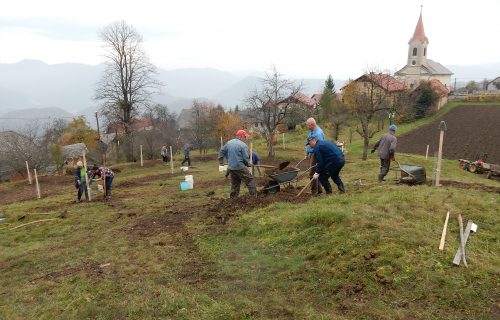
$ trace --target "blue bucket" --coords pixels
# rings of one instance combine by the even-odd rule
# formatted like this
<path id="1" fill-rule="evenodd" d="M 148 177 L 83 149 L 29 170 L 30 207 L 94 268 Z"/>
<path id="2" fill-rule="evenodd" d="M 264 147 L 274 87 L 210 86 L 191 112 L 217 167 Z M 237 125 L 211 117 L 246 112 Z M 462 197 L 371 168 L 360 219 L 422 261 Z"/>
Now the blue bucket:
<path id="1" fill-rule="evenodd" d="M 190 186 L 188 182 L 184 181 L 180 183 L 180 187 L 182 191 L 184 191 L 189 190 L 189 186 Z"/>

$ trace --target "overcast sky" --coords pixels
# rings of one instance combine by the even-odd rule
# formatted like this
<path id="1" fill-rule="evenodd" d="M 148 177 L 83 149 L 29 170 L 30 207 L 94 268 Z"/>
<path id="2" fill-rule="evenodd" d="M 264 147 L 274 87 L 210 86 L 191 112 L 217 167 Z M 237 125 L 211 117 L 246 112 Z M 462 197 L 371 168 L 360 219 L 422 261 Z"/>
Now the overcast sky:
<path id="1" fill-rule="evenodd" d="M 0 63 L 13 63 L 25 59 L 38 59 L 51 64 L 69 62 L 96 64 L 102 62 L 102 49 L 97 34 L 98 30 L 111 22 L 122 19 L 135 26 L 145 39 L 144 47 L 155 65 L 167 69 L 197 67 L 208 67 L 231 71 L 264 70 L 274 64 L 281 72 L 294 77 L 310 77 L 323 78 L 330 73 L 338 80 L 358 76 L 368 65 L 395 71 L 406 64 L 407 43 L 414 31 L 422 3 L 425 31 L 429 41 L 428 57 L 445 65 L 468 65 L 500 61 L 500 0 L 441 0 L 437 1 L 383 0 L 376 1 L 368 0 L 332 1 L 308 0 L 304 1 L 238 0 L 166 0 L 162 1 L 94 0 L 78 1 L 32 0 L 3 1 L 0 11 Z"/>

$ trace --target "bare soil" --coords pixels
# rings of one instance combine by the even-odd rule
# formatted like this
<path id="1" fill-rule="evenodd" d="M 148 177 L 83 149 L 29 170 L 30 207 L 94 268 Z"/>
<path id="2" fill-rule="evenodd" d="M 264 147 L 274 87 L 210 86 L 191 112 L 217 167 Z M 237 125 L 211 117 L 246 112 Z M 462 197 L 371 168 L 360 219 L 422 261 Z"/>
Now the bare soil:
<path id="1" fill-rule="evenodd" d="M 429 155 L 431 156 L 438 152 L 439 134 L 438 125 L 442 120 L 446 121 L 448 129 L 445 134 L 443 149 L 443 157 L 447 159 L 460 159 L 477 160 L 487 154 L 485 161 L 487 162 L 500 164 L 500 106 L 459 106 L 443 116 L 443 117 L 398 138 L 398 151 L 408 153 L 425 155 L 427 145 L 429 145 Z"/>
<path id="2" fill-rule="evenodd" d="M 74 191 L 73 178 L 72 176 L 42 176 L 38 178 L 42 197 L 45 197 Z M 13 187 L 7 190 L 2 190 L 0 193 L 0 205 L 8 204 L 20 201 L 35 199 L 37 196 L 35 182 L 30 186 L 26 180 L 25 180 L 14 183 L 16 184 Z"/>

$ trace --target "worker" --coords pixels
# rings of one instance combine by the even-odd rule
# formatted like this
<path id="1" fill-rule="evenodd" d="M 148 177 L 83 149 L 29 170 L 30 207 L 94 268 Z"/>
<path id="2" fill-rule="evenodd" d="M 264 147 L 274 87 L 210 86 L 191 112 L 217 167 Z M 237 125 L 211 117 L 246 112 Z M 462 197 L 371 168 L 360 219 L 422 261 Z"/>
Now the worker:
<path id="1" fill-rule="evenodd" d="M 391 160 L 395 161 L 395 154 L 397 142 L 396 134 L 397 126 L 392 123 L 389 127 L 389 131 L 385 134 L 376 142 L 371 151 L 373 154 L 378 148 L 378 153 L 380 160 L 381 165 L 380 169 L 380 173 L 378 177 L 378 182 L 383 182 L 385 177 L 388 173 L 390 166 Z"/>
<path id="2" fill-rule="evenodd" d="M 239 196 L 241 182 L 243 181 L 247 187 L 251 196 L 256 196 L 256 186 L 253 177 L 247 167 L 249 167 L 249 150 L 247 145 L 243 141 L 248 137 L 248 133 L 244 130 L 238 130 L 235 138 L 227 142 L 220 150 L 218 157 L 220 165 L 224 165 L 224 159 L 227 159 L 228 167 L 231 177 L 231 187 L 230 198 L 234 199 Z"/>
<path id="3" fill-rule="evenodd" d="M 167 144 L 164 144 L 161 149 L 161 154 L 163 161 L 166 164 L 164 165 L 168 164 L 169 160 L 169 150 Z"/>
<path id="4" fill-rule="evenodd" d="M 95 178 L 96 177 L 100 178 L 105 184 L 105 199 L 109 199 L 111 195 L 111 188 L 113 180 L 115 175 L 113 171 L 111 169 L 104 167 L 99 167 L 95 164 L 92 169 L 91 180 Z"/>
<path id="5" fill-rule="evenodd" d="M 263 176 L 262 175 L 259 165 L 260 165 L 260 159 L 256 152 L 254 150 L 252 153 L 252 165 L 256 167 L 259 173 L 259 176 Z"/>
<path id="6" fill-rule="evenodd" d="M 306 140 L 308 143 L 312 138 L 316 138 L 319 142 L 320 141 L 325 139 L 323 131 L 317 124 L 314 118 L 310 118 L 306 120 L 306 125 L 309 130 Z M 313 152 L 313 148 L 306 144 L 306 153 L 305 158 L 310 160 L 310 167 L 315 166 L 317 161 Z M 315 179 L 311 184 L 311 194 L 318 194 L 322 193 L 322 189 L 317 179 Z M 311 169 L 309 172 L 309 177 L 311 180 L 313 175 L 315 170 Z"/>
<path id="7" fill-rule="evenodd" d="M 184 149 L 184 159 L 182 163 L 181 162 L 181 166 L 182 164 L 183 166 L 186 161 L 188 162 L 188 167 L 191 166 L 190 155 L 190 146 L 188 145 L 186 145 Z"/>
<path id="8" fill-rule="evenodd" d="M 332 194 L 332 189 L 329 181 L 330 177 L 337 186 L 340 193 L 345 193 L 344 185 L 339 175 L 339 174 L 345 163 L 344 155 L 337 145 L 327 140 L 320 140 L 317 138 L 313 138 L 308 141 L 308 146 L 312 148 L 316 161 L 316 170 L 311 170 L 314 172 L 312 177 L 315 181 L 319 181 L 321 183 L 327 194 Z"/>
<path id="9" fill-rule="evenodd" d="M 78 161 L 77 164 L 77 168 L 76 166 L 74 174 L 75 182 L 75 187 L 78 191 L 77 192 L 77 203 L 81 202 L 82 193 L 83 194 L 84 194 L 87 201 L 89 200 L 88 194 L 88 190 L 86 177 L 87 177 L 84 166 L 82 161 Z"/>

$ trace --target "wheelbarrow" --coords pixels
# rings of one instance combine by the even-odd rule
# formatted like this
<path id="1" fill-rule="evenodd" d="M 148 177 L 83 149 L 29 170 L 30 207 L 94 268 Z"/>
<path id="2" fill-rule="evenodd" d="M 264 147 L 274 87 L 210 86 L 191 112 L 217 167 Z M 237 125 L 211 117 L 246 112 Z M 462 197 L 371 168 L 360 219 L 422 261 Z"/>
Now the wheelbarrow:
<path id="1" fill-rule="evenodd" d="M 391 168 L 395 173 L 395 180 L 397 183 L 408 184 L 408 185 L 425 184 L 426 182 L 426 172 L 424 167 L 413 165 L 409 165 L 405 164 L 401 165 L 397 160 L 393 160 L 398 164 L 398 168 Z M 400 173 L 400 177 L 398 179 L 398 172 Z"/>
<path id="2" fill-rule="evenodd" d="M 294 168 L 285 172 L 279 172 L 268 174 L 268 175 L 271 180 L 265 186 L 262 192 L 269 193 L 276 193 L 280 191 L 280 185 L 289 185 L 294 182 L 297 181 L 300 169 Z"/>

